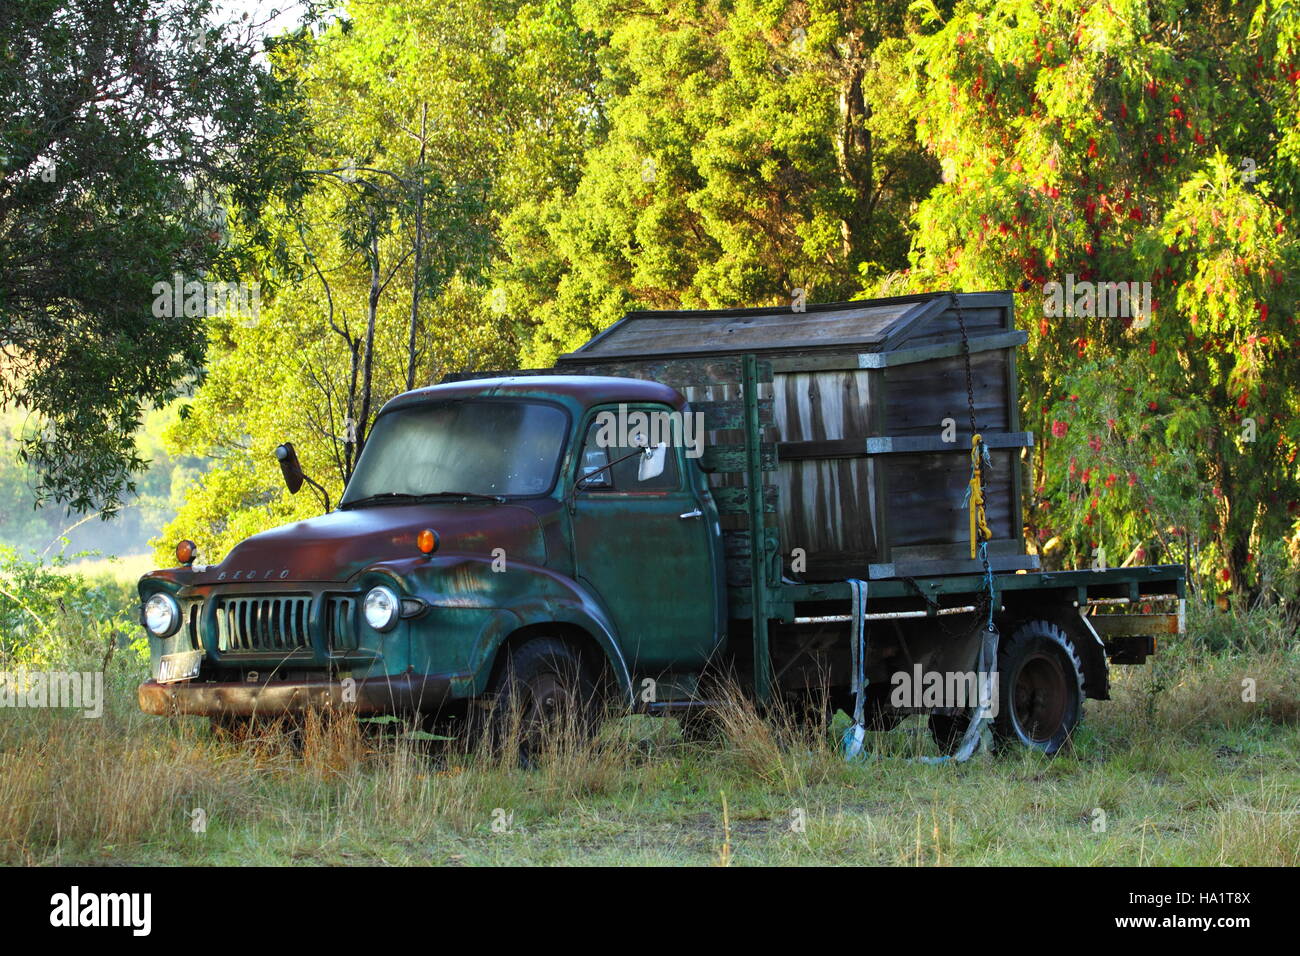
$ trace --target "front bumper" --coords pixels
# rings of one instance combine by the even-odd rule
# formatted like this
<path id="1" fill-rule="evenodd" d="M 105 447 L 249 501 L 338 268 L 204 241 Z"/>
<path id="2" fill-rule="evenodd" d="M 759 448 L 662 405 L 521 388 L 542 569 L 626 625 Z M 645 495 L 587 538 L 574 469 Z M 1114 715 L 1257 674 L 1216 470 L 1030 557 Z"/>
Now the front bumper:
<path id="1" fill-rule="evenodd" d="M 298 714 L 311 710 L 333 709 L 359 714 L 433 713 L 453 697 L 452 684 L 460 675 L 434 675 L 403 674 L 355 680 L 350 684 L 337 680 L 272 681 L 264 683 L 234 682 L 192 682 L 160 684 L 152 680 L 138 686 L 139 707 L 145 713 L 162 716 L 185 715 L 219 716 L 224 715 L 240 716 Z"/>

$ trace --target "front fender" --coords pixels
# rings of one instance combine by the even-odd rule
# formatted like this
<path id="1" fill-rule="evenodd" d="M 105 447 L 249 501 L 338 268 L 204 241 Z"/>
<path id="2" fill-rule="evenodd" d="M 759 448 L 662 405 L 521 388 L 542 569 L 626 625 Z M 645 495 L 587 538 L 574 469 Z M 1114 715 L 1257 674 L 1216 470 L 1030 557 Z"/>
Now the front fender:
<path id="1" fill-rule="evenodd" d="M 424 599 L 430 606 L 422 616 L 411 621 L 412 659 L 419 671 L 421 662 L 445 669 L 448 652 L 453 651 L 464 671 L 472 675 L 472 695 L 486 692 L 498 652 L 508 638 L 523 628 L 559 624 L 579 628 L 597 643 L 605 657 L 615 681 L 630 704 L 633 700 L 631 673 L 612 620 L 597 599 L 573 579 L 542 566 L 479 555 L 446 555 L 409 559 L 367 569 L 370 573 L 382 572 L 394 578 L 407 593 Z M 429 655 L 421 654 L 416 642 L 428 641 Z"/>
<path id="2" fill-rule="evenodd" d="M 606 612 L 575 582 L 560 578 L 567 586 L 567 593 L 558 593 L 537 599 L 514 609 L 520 620 L 520 628 L 556 623 L 577 627 L 592 637 L 601 648 L 614 680 L 629 706 L 635 704 L 634 694 L 630 670 L 616 636 L 613 624 Z M 486 683 L 495 655 L 503 641 L 498 641 L 485 658 L 487 666 L 482 678 Z"/>

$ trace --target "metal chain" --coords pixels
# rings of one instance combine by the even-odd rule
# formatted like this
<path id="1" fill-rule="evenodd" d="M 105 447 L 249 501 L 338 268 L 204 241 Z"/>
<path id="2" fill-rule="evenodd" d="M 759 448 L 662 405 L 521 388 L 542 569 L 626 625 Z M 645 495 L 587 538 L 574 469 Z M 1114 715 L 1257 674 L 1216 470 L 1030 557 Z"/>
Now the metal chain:
<path id="1" fill-rule="evenodd" d="M 954 293 L 952 300 L 959 327 L 964 364 L 968 405 L 969 420 L 972 436 L 978 431 L 976 422 L 975 403 L 973 391 L 973 382 L 970 352 L 968 337 L 964 322 L 964 318 L 958 297 Z"/>
<path id="2" fill-rule="evenodd" d="M 945 621 L 946 616 L 935 615 L 933 619 L 935 625 L 945 637 L 952 638 L 965 637 L 969 632 L 969 626 L 962 623 L 966 615 L 953 615 L 953 620 L 959 622 L 951 625 Z M 973 617 L 977 619 L 987 619 L 991 601 L 991 591 L 986 578 L 984 590 L 980 592 L 975 601 Z M 941 606 L 931 595 L 927 594 L 914 577 L 904 576 L 900 580 L 924 601 L 930 610 L 937 611 Z M 987 559 L 984 567 L 988 570 Z"/>
<path id="3" fill-rule="evenodd" d="M 960 332 L 966 382 L 969 420 L 972 438 L 978 432 L 976 417 L 970 347 L 959 297 L 953 293 L 952 301 Z M 995 605 L 994 598 L 995 590 L 990 563 L 987 554 L 987 542 L 981 542 L 978 551 L 983 566 L 986 594 L 977 605 L 977 614 L 987 613 L 987 626 L 990 630 L 994 627 L 992 621 Z M 982 448 L 975 465 L 982 487 L 984 476 L 984 467 L 983 458 L 985 453 Z M 980 607 L 985 601 L 988 606 Z"/>

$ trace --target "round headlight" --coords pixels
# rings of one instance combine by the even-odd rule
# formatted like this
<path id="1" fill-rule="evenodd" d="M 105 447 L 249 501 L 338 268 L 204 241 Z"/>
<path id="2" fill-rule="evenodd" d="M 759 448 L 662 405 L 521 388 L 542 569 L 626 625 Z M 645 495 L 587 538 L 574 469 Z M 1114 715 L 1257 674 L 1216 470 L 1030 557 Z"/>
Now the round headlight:
<path id="1" fill-rule="evenodd" d="M 147 600 L 144 609 L 144 623 L 149 632 L 156 637 L 163 638 L 170 636 L 178 629 L 180 622 L 180 613 L 178 604 L 170 595 L 163 593 L 156 593 Z"/>
<path id="2" fill-rule="evenodd" d="M 384 586 L 378 586 L 371 589 L 364 598 L 364 615 L 369 625 L 377 631 L 387 631 L 395 625 L 400 612 L 400 604 L 397 594 L 391 589 Z"/>

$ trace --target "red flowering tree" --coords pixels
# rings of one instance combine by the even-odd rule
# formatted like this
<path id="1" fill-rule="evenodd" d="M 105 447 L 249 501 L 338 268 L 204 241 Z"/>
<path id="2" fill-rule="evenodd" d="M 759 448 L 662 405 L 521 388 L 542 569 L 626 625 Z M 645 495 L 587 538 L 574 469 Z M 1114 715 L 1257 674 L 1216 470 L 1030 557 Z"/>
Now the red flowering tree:
<path id="1" fill-rule="evenodd" d="M 1015 289 L 1019 322 L 1031 335 L 1021 363 L 1024 420 L 1039 435 L 1027 482 L 1029 530 L 1064 561 L 1077 564 L 1103 546 L 1112 560 L 1191 560 L 1218 569 L 1237 592 L 1258 582 L 1251 562 L 1261 542 L 1279 542 L 1293 523 L 1297 487 L 1294 457 L 1300 433 L 1294 418 L 1298 372 L 1295 271 L 1300 254 L 1292 217 L 1299 180 L 1296 83 L 1300 76 L 1295 7 L 1274 2 L 1206 7 L 1169 3 L 1026 0 L 968 0 L 944 16 L 930 5 L 918 40 L 909 106 L 923 142 L 941 161 L 945 180 L 920 207 L 908 285 L 928 287 Z"/>

